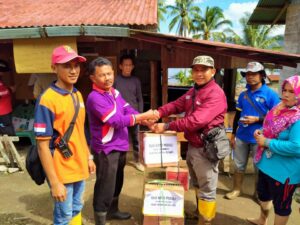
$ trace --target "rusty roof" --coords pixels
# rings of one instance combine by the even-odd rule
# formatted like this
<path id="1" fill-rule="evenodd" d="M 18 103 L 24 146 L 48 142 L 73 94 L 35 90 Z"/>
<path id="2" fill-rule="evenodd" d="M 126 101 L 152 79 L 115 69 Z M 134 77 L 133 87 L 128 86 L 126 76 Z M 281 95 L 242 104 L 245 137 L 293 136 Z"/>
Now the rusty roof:
<path id="1" fill-rule="evenodd" d="M 75 0 L 0 0 L 0 10 L 1 14 L 0 19 L 0 28 L 32 27 L 53 26 L 100 25 L 135 26 L 157 26 L 157 0 Z"/>
<path id="2" fill-rule="evenodd" d="M 253 47 L 234 44 L 212 41 L 195 39 L 182 37 L 173 35 L 168 35 L 164 34 L 145 31 L 131 29 L 131 37 L 137 39 L 159 44 L 163 45 L 170 48 L 172 47 L 194 50 L 210 52 L 225 56 L 233 56 L 269 63 L 271 62 L 279 65 L 283 65 L 293 67 L 297 67 L 297 65 L 300 61 L 300 54 L 293 54 L 280 51 L 276 51 L 264 49 L 255 48 Z"/>

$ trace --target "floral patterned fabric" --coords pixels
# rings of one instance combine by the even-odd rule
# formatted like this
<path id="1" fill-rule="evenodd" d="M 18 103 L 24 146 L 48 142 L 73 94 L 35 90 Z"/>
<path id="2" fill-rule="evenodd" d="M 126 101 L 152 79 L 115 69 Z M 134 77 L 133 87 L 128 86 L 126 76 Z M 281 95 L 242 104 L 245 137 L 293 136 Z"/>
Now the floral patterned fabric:
<path id="1" fill-rule="evenodd" d="M 295 106 L 288 108 L 281 102 L 267 113 L 263 125 L 263 135 L 267 138 L 271 138 L 269 139 L 276 138 L 279 134 L 279 133 L 286 129 L 294 123 L 300 119 L 300 76 L 296 75 L 288 78 L 282 83 L 282 89 L 287 82 L 292 86 L 297 102 Z M 262 147 L 258 147 L 254 160 L 257 163 L 261 158 L 264 148 Z"/>

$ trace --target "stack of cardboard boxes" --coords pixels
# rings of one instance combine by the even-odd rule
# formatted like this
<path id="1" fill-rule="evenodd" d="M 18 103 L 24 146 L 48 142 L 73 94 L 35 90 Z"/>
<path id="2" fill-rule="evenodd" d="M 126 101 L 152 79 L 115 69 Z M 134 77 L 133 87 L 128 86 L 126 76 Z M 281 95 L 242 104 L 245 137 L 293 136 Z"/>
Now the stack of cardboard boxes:
<path id="1" fill-rule="evenodd" d="M 153 180 L 145 183 L 144 194 L 143 214 L 144 216 L 143 225 L 162 225 L 160 224 L 169 225 L 184 225 L 184 190 L 181 184 L 175 182 L 163 180 Z"/>
<path id="2" fill-rule="evenodd" d="M 144 188 L 143 216 L 144 215 L 143 225 L 184 225 L 184 191 L 188 189 L 189 177 L 187 168 L 179 168 L 179 162 L 181 158 L 180 153 L 180 144 L 178 144 L 176 132 L 167 132 L 163 134 L 157 134 L 149 132 L 140 132 L 140 159 L 146 168 L 150 168 L 157 167 L 157 168 L 166 167 L 166 180 L 147 180 L 147 176 Z"/>

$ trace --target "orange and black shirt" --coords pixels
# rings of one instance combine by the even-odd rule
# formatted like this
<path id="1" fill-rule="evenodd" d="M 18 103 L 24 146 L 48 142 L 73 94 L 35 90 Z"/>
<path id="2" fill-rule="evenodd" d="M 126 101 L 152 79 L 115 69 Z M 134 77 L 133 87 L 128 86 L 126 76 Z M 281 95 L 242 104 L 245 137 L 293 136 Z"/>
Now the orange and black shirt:
<path id="1" fill-rule="evenodd" d="M 85 110 L 84 104 L 81 93 L 76 89 L 74 88 L 72 92 L 61 89 L 52 83 L 50 87 L 43 93 L 37 101 L 35 109 L 35 118 L 34 129 L 37 140 L 50 140 L 49 148 L 53 156 L 53 161 L 56 173 L 59 179 L 63 183 L 71 183 L 86 179 L 89 175 L 88 168 L 88 159 L 89 151 L 84 132 Z M 73 154 L 70 158 L 64 158 L 60 151 L 54 147 L 54 140 L 59 136 L 63 136 L 71 122 L 75 112 L 74 99 L 77 99 L 76 95 L 78 96 L 80 108 L 72 134 L 68 143 L 69 147 Z"/>

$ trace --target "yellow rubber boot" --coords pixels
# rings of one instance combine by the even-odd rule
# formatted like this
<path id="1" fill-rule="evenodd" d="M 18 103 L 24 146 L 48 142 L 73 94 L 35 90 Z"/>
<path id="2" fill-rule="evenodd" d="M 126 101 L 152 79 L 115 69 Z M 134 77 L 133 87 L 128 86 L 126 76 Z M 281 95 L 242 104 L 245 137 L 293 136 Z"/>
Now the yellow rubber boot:
<path id="1" fill-rule="evenodd" d="M 199 198 L 198 203 L 199 214 L 201 218 L 199 218 L 199 225 L 210 225 L 212 220 L 215 218 L 216 212 L 216 201 L 207 201 L 200 199 Z"/>
<path id="2" fill-rule="evenodd" d="M 82 225 L 82 218 L 81 213 L 80 211 L 77 215 L 72 218 L 69 224 L 70 225 Z"/>

